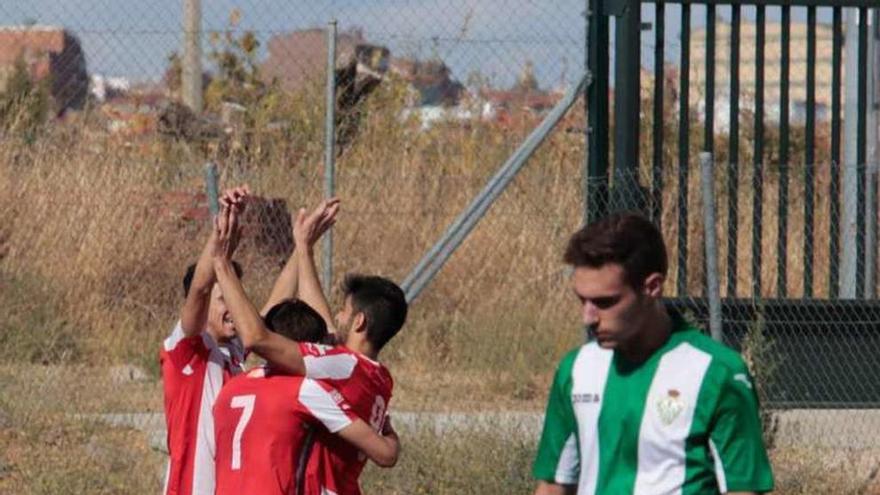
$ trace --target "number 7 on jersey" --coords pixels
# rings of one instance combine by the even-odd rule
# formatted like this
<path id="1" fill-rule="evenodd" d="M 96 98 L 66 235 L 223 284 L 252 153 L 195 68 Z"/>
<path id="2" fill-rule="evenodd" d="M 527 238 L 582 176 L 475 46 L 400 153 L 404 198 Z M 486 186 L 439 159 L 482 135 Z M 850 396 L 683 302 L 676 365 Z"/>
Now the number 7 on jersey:
<path id="1" fill-rule="evenodd" d="M 233 439 L 231 467 L 232 470 L 239 470 L 241 467 L 241 441 L 243 433 L 253 413 L 256 395 L 244 395 L 242 396 L 234 396 L 231 401 L 230 407 L 243 409 L 234 433 Z"/>

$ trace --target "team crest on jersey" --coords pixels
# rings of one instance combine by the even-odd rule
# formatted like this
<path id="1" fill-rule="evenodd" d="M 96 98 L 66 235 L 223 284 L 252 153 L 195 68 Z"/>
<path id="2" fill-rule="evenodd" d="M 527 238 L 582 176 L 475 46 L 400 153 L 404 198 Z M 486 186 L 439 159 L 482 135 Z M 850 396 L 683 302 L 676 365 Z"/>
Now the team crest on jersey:
<path id="1" fill-rule="evenodd" d="M 669 389 L 666 396 L 660 398 L 656 403 L 658 414 L 665 425 L 670 425 L 687 406 L 685 400 L 681 397 L 681 393 L 675 389 Z"/>

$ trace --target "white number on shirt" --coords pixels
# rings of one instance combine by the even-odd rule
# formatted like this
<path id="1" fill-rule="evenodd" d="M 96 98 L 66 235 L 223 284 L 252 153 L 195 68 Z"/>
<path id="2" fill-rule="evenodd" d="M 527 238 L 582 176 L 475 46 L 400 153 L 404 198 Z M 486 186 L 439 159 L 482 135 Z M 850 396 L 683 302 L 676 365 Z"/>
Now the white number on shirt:
<path id="1" fill-rule="evenodd" d="M 255 395 L 245 395 L 241 396 L 236 396 L 231 399 L 231 408 L 242 408 L 243 410 L 233 436 L 231 470 L 239 470 L 241 467 L 241 441 L 243 433 L 252 415 L 255 403 Z"/>

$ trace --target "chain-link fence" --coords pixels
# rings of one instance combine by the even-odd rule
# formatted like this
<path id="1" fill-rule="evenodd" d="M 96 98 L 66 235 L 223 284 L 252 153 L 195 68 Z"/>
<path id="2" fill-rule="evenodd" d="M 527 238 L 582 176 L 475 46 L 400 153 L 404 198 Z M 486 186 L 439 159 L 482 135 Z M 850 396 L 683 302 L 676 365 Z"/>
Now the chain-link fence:
<path id="1" fill-rule="evenodd" d="M 186 61 L 183 9 L 177 2 L 87 2 L 77 5 L 61 2 L 8 2 L 0 6 L 0 75 L 8 76 L 2 92 L 0 154 L 0 303 L 5 315 L 0 326 L 0 493 L 142 493 L 160 490 L 166 458 L 157 353 L 180 311 L 182 274 L 206 241 L 209 217 L 202 172 L 205 161 L 218 162 L 223 186 L 248 182 L 259 197 L 246 213 L 246 239 L 237 256 L 245 268 L 245 286 L 260 305 L 291 249 L 289 213 L 322 197 L 326 22 L 339 20 L 337 193 L 343 200 L 333 255 L 336 282 L 348 271 L 382 274 L 400 281 L 552 107 L 584 64 L 584 3 L 489 2 L 428 5 L 393 2 L 328 2 L 299 5 L 224 2 L 202 6 L 202 113 L 180 105 Z M 406 450 L 394 470 L 368 469 L 364 481 L 366 493 L 525 493 L 531 489 L 530 469 L 551 374 L 559 358 L 583 338 L 560 254 L 567 238 L 581 223 L 585 127 L 583 105 L 576 104 L 412 307 L 407 326 L 382 354 L 396 378 L 392 411 Z M 762 179 L 740 164 L 735 204 L 739 227 L 729 230 L 727 167 L 719 160 L 715 173 L 721 295 L 749 299 L 723 305 L 726 339 L 748 355 L 764 388 L 781 493 L 862 489 L 871 481 L 877 417 L 867 405 L 876 400 L 876 309 L 867 301 L 836 305 L 828 301 L 831 220 L 828 167 L 816 167 L 813 266 L 802 265 L 804 207 L 800 169 L 792 172 L 788 197 L 787 298 L 802 298 L 804 272 L 813 272 L 815 299 L 773 302 L 778 270 L 778 170 L 768 166 Z M 663 171 L 665 187 L 652 194 L 650 168 L 638 171 L 644 205 L 656 206 L 672 260 L 667 290 L 694 319 L 705 320 L 705 256 L 697 153 L 688 176 L 686 224 L 679 224 L 679 170 L 673 159 Z M 752 255 L 755 190 L 761 190 L 760 263 Z M 760 298 L 751 293 L 753 264 L 762 272 Z M 341 294 L 334 288 L 330 303 L 337 308 Z M 855 199 L 840 189 L 841 206 Z"/>

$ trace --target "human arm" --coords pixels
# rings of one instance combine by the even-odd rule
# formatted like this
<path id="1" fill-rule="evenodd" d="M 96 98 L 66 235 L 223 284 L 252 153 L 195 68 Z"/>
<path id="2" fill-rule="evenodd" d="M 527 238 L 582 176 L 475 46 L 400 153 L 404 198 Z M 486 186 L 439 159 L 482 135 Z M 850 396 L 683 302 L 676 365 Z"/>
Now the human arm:
<path id="1" fill-rule="evenodd" d="M 572 368 L 578 351 L 574 351 L 565 356 L 558 367 L 550 390 L 542 433 L 533 467 L 533 476 L 538 482 L 535 495 L 544 495 L 574 493 L 580 475 L 581 461 L 578 448 L 577 423 L 571 401 L 572 381 L 571 383 Z"/>
<path id="2" fill-rule="evenodd" d="M 298 255 L 302 250 L 303 243 L 307 244 L 310 251 L 314 243 L 335 223 L 335 219 L 339 206 L 339 200 L 333 199 L 323 202 L 312 212 L 306 217 L 309 222 L 308 227 L 312 229 L 311 236 L 307 235 L 305 239 L 296 240 L 296 222 L 302 210 L 290 216 L 294 239 L 294 249 L 278 277 L 266 302 L 261 312 L 264 316 L 275 305 L 286 299 L 297 297 L 299 290 L 299 262 Z M 319 312 L 325 318 L 323 313 Z"/>
<path id="3" fill-rule="evenodd" d="M 204 330 L 207 319 L 211 293 L 215 280 L 214 270 L 212 265 L 211 248 L 213 244 L 215 233 L 213 229 L 197 261 L 192 280 L 180 313 L 180 325 L 184 338 L 196 335 Z"/>
<path id="4" fill-rule="evenodd" d="M 314 245 L 317 241 L 334 223 L 339 209 L 340 201 L 336 198 L 332 198 L 321 203 L 315 210 L 307 214 L 306 209 L 300 209 L 295 217 L 293 226 L 294 238 L 297 248 L 294 253 L 298 270 L 299 278 L 298 297 L 318 312 L 325 321 L 331 333 L 335 333 L 335 328 L 331 310 L 318 278 L 317 272 L 314 260 Z"/>
<path id="5" fill-rule="evenodd" d="M 231 251 L 240 236 L 240 229 L 235 209 L 224 205 L 215 223 L 215 232 L 211 251 L 214 271 L 227 307 L 236 326 L 237 333 L 245 349 L 255 352 L 267 360 L 273 367 L 288 374 L 305 375 L 305 365 L 297 342 L 285 338 L 268 330 L 252 302 L 248 298 L 234 269 L 231 260 Z"/>
<path id="6" fill-rule="evenodd" d="M 207 242 L 204 246 L 196 264 L 192 281 L 180 314 L 181 326 L 184 337 L 189 337 L 200 333 L 205 327 L 207 319 L 211 293 L 216 279 L 212 264 L 212 248 L 215 238 L 215 230 L 212 229 Z M 221 200 L 230 208 L 235 209 L 239 216 L 244 210 L 245 204 L 250 192 L 247 184 L 225 191 Z M 230 260 L 237 245 L 232 243 L 229 247 L 229 256 Z"/>
<path id="7" fill-rule="evenodd" d="M 543 481 L 539 481 L 536 489 L 533 495 L 575 495 L 576 491 L 576 485 L 564 485 Z"/>
<path id="8" fill-rule="evenodd" d="M 266 315 L 272 307 L 285 300 L 296 296 L 298 285 L 298 266 L 296 256 L 296 248 L 294 244 L 294 250 L 285 264 L 274 284 L 269 296 L 260 312 L 262 316 Z"/>
<path id="9" fill-rule="evenodd" d="M 752 379 L 745 365 L 739 362 L 736 367 L 715 368 L 721 370 L 712 374 L 718 385 L 718 396 L 710 425 L 709 438 L 709 448 L 715 461 L 714 469 L 721 493 L 730 494 L 761 493 L 772 491 L 774 483 L 771 468 L 763 440 L 763 435 L 759 411 L 759 403 Z"/>
<path id="10" fill-rule="evenodd" d="M 356 447 L 380 467 L 393 467 L 398 460 L 400 449 L 399 438 L 392 428 L 386 434 L 380 435 L 361 419 L 357 419 L 348 426 L 338 432 L 339 436 Z"/>

